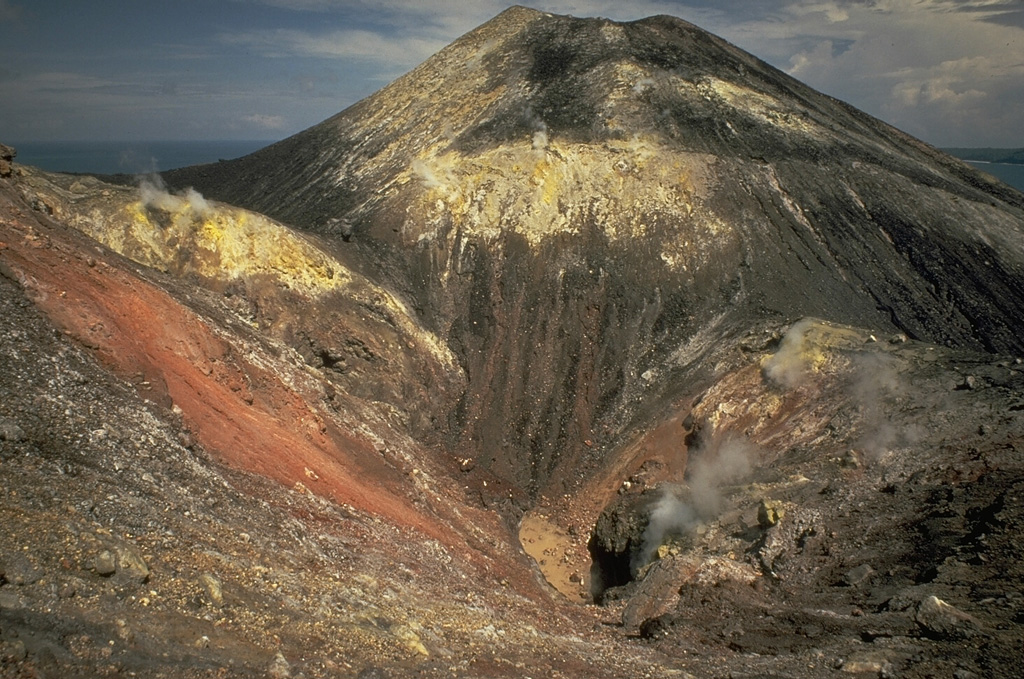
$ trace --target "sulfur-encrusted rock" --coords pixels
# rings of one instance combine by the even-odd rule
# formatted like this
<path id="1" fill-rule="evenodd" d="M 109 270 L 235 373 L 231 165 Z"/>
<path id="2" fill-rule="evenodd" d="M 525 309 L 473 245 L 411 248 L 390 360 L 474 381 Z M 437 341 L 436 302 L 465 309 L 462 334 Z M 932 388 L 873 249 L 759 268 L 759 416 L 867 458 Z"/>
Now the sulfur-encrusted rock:
<path id="1" fill-rule="evenodd" d="M 766 499 L 762 499 L 758 507 L 758 512 L 757 516 L 760 527 L 766 529 L 775 525 L 785 516 L 785 507 L 783 503 Z"/>

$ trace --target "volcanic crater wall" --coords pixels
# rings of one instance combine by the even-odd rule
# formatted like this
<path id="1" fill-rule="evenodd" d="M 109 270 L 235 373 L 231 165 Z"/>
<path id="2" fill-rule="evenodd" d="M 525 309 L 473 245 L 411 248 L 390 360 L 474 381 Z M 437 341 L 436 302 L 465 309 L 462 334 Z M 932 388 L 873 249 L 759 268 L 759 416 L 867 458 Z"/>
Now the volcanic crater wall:
<path id="1" fill-rule="evenodd" d="M 614 447 L 631 427 L 662 412 L 679 395 L 697 393 L 711 351 L 757 326 L 811 316 L 965 348 L 1024 352 L 1024 197 L 859 111 L 818 93 L 729 44 L 677 19 L 658 17 L 629 24 L 558 17 L 516 7 L 460 39 L 395 83 L 310 130 L 242 159 L 167 174 L 171 183 L 258 210 L 326 236 L 337 260 L 393 292 L 424 326 L 452 350 L 466 379 L 465 391 L 432 409 L 449 417 L 435 422 L 448 449 L 475 468 L 504 480 L 529 499 L 570 486 Z"/>

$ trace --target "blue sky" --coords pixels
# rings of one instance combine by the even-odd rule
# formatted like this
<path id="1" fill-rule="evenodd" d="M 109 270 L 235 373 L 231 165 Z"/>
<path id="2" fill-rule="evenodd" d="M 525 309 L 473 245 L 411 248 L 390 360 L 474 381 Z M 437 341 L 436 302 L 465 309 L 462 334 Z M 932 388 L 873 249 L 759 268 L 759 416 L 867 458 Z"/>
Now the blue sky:
<path id="1" fill-rule="evenodd" d="M 322 121 L 391 81 L 448 43 L 513 4 L 500 0 L 159 0 L 0 0 L 0 141 L 61 140 L 116 140 L 279 139 Z M 716 33 L 820 90 L 844 100 L 934 145 L 1024 147 L 1024 0 L 633 0 L 555 0 L 518 3 L 556 13 L 630 20 L 661 13 L 678 16 Z"/>

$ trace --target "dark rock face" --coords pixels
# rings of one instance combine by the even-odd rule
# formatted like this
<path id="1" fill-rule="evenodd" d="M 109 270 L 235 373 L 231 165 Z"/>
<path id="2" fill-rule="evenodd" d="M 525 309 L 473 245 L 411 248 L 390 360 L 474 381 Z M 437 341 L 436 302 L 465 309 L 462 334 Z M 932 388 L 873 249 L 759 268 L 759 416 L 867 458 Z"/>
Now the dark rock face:
<path id="1" fill-rule="evenodd" d="M 605 590 L 625 585 L 634 580 L 636 556 L 642 552 L 645 532 L 650 520 L 651 505 L 656 501 L 649 495 L 625 495 L 601 512 L 587 546 L 593 561 L 591 588 L 597 598 L 601 598 Z"/>
<path id="2" fill-rule="evenodd" d="M 398 81 L 326 122 L 241 160 L 171 172 L 167 180 L 348 242 L 338 256 L 388 283 L 455 352 L 469 382 L 447 426 L 450 445 L 508 481 L 534 498 L 580 483 L 579 470 L 595 464 L 597 451 L 679 393 L 676 385 L 702 380 L 707 348 L 758 323 L 786 321 L 809 315 L 953 346 L 999 351 L 1024 351 L 1024 254 L 1021 250 L 1024 196 L 973 172 L 969 167 L 840 102 L 822 95 L 704 31 L 670 16 L 629 23 L 552 16 L 515 7 L 459 40 Z"/>

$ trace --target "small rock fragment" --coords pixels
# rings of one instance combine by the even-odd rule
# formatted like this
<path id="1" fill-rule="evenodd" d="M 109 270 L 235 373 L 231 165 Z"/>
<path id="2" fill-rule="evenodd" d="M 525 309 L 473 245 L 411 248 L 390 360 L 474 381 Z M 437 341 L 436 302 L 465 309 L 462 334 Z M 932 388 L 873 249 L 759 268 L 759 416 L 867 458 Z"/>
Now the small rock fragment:
<path id="1" fill-rule="evenodd" d="M 960 381 L 954 383 L 952 388 L 957 391 L 974 390 L 981 386 L 980 381 L 978 378 L 972 375 L 967 375 Z"/>
<path id="2" fill-rule="evenodd" d="M 873 568 L 868 564 L 863 564 L 852 569 L 845 574 L 842 581 L 848 586 L 857 586 L 868 581 L 875 572 Z"/>
<path id="3" fill-rule="evenodd" d="M 23 429 L 12 419 L 4 417 L 0 417 L 0 440 L 15 442 L 25 441 L 26 435 Z"/>
<path id="4" fill-rule="evenodd" d="M 267 676 L 273 679 L 288 679 L 291 675 L 291 666 L 285 657 L 279 651 L 267 670 Z"/>
<path id="5" fill-rule="evenodd" d="M 876 653 L 865 653 L 848 658 L 843 661 L 840 669 L 844 672 L 854 674 L 868 674 L 880 677 L 892 676 L 892 664 L 884 657 Z"/>
<path id="6" fill-rule="evenodd" d="M 43 575 L 43 571 L 32 563 L 26 555 L 18 553 L 11 557 L 2 569 L 3 573 L 3 579 L 16 586 L 22 586 L 34 584 L 40 580 Z"/>
<path id="7" fill-rule="evenodd" d="M 150 573 L 149 569 L 142 556 L 134 549 L 128 546 L 122 545 L 117 548 L 118 569 L 120 572 L 121 577 L 140 584 L 147 581 Z"/>
<path id="8" fill-rule="evenodd" d="M 657 617 L 649 618 L 645 620 L 640 624 L 639 631 L 640 636 L 645 639 L 655 639 L 668 636 L 670 633 L 670 628 L 662 615 Z"/>
<path id="9" fill-rule="evenodd" d="M 22 662 L 27 656 L 27 650 L 23 641 L 19 639 L 14 639 L 8 641 L 0 642 L 0 660 L 11 662 Z"/>
<path id="10" fill-rule="evenodd" d="M 102 550 L 93 560 L 92 568 L 97 574 L 105 577 L 113 575 L 116 571 L 116 560 L 114 554 L 109 550 Z"/>
<path id="11" fill-rule="evenodd" d="M 135 636 L 133 631 L 125 619 L 117 619 L 115 622 L 116 634 L 121 640 L 127 643 L 134 641 Z"/>
<path id="12" fill-rule="evenodd" d="M 219 608 L 223 606 L 223 598 L 222 583 L 219 578 L 209 573 L 203 573 L 199 578 L 199 583 L 203 588 L 207 595 L 210 601 L 215 607 Z"/>

